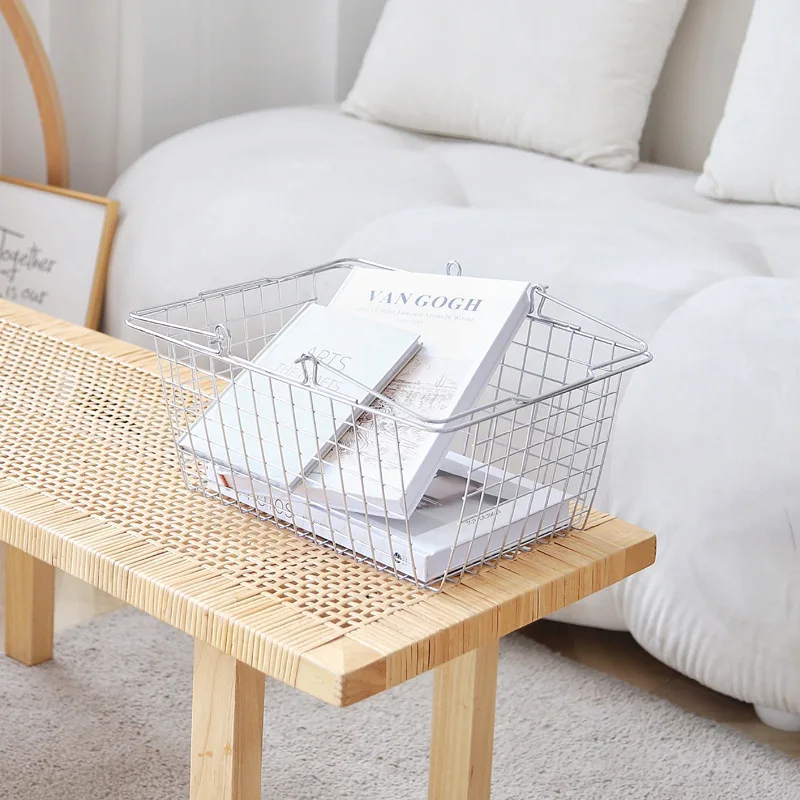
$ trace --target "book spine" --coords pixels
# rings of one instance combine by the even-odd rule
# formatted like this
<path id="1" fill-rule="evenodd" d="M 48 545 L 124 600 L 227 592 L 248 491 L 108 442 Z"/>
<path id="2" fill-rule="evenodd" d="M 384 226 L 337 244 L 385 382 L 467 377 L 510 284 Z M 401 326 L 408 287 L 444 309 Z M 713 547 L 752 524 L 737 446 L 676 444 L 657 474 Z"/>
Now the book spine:
<path id="1" fill-rule="evenodd" d="M 453 409 L 453 414 L 463 413 L 474 406 L 481 392 L 487 384 L 496 365 L 501 362 L 505 354 L 530 307 L 530 297 L 524 293 L 503 326 L 491 349 L 476 368 Z M 454 433 L 434 433 L 430 447 L 418 467 L 410 476 L 405 487 L 406 495 L 406 506 L 410 512 L 415 509 L 443 460 L 454 437 Z M 398 501 L 401 518 L 405 516 L 402 497 Z M 491 357 L 499 352 L 500 358 Z"/>

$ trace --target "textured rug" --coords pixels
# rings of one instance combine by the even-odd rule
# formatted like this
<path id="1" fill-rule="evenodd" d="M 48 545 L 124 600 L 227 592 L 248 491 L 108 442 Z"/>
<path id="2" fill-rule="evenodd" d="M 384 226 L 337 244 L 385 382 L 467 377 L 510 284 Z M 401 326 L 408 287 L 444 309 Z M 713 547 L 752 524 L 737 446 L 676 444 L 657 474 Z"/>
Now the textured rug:
<path id="1" fill-rule="evenodd" d="M 648 800 L 743 798 L 793 800 L 800 797 L 800 762 L 621 682 L 561 658 L 521 635 L 506 638 L 501 651 L 493 785 L 493 800 L 644 798 Z M 188 797 L 192 648 L 189 638 L 135 611 L 123 610 L 66 631 L 58 637 L 56 661 L 30 670 L 0 657 L 0 797 L 19 800 L 174 800 Z M 285 800 L 425 799 L 431 679 L 428 675 L 348 709 L 335 709 L 277 683 L 267 682 L 263 785 L 263 797 Z"/>

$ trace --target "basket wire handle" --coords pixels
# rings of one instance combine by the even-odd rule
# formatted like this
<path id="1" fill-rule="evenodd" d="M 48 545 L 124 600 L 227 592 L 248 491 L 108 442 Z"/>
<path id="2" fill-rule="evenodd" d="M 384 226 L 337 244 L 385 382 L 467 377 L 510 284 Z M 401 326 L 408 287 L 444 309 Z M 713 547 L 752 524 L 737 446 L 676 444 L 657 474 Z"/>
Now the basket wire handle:
<path id="1" fill-rule="evenodd" d="M 581 326 L 560 320 L 543 313 L 543 309 L 546 302 L 551 298 L 548 294 L 549 285 L 536 284 L 532 286 L 532 292 L 531 313 L 539 320 L 563 329 L 577 332 L 581 332 Z M 538 304 L 535 302 L 538 296 Z"/>
<path id="2" fill-rule="evenodd" d="M 307 385 L 310 383 L 315 386 L 319 386 L 318 376 L 319 362 L 316 357 L 308 353 L 304 353 L 294 361 L 295 364 L 300 364 L 303 372 L 302 384 Z M 312 362 L 312 368 L 309 374 L 308 363 Z"/>

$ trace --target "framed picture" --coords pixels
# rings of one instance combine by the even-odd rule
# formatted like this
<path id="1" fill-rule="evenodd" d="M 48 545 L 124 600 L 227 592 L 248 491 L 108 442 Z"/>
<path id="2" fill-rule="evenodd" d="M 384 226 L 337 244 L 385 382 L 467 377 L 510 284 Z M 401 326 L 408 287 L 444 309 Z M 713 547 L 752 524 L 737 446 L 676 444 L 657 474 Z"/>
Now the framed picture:
<path id="1" fill-rule="evenodd" d="M 78 324 L 97 329 L 100 324 L 108 263 L 118 216 L 118 202 L 106 198 L 20 180 L 1 177 L 0 182 L 0 297 Z"/>

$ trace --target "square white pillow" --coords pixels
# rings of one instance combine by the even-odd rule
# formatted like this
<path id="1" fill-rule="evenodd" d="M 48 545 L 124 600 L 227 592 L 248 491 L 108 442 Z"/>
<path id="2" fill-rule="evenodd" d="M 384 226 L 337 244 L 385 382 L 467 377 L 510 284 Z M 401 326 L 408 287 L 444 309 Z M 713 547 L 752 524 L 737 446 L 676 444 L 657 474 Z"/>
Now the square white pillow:
<path id="1" fill-rule="evenodd" d="M 551 154 L 582 163 L 619 170 L 631 169 L 638 160 L 639 142 L 653 91 L 687 0 L 388 0 L 363 62 L 359 76 L 342 109 L 357 116 L 423 132 L 490 141 Z"/>
<path id="2" fill-rule="evenodd" d="M 750 202 L 773 203 L 800 206 L 800 0 L 756 0 L 753 12 L 722 118 L 697 185 L 698 192 L 714 198 Z"/>

